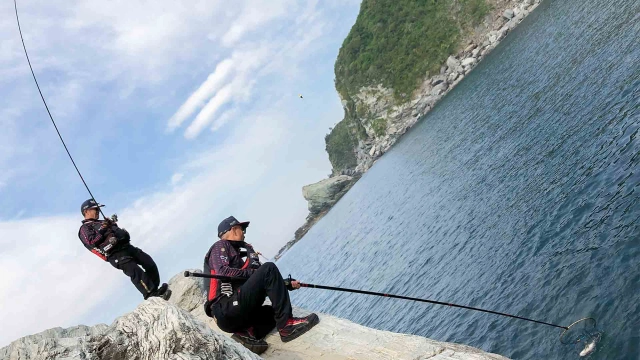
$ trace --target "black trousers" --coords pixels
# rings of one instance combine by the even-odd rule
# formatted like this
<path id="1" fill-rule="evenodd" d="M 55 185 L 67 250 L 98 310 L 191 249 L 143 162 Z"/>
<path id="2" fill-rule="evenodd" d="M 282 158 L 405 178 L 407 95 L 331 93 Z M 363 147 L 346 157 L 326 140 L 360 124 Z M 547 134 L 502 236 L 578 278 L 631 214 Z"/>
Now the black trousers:
<path id="1" fill-rule="evenodd" d="M 265 263 L 241 286 L 236 291 L 232 297 L 223 297 L 213 305 L 213 313 L 220 328 L 227 332 L 237 332 L 252 328 L 256 338 L 260 339 L 267 335 L 274 327 L 283 328 L 292 316 L 292 309 L 288 292 L 283 279 L 276 265 L 272 263 Z M 262 304 L 267 296 L 273 305 L 267 306 Z"/>
<path id="2" fill-rule="evenodd" d="M 156 290 L 160 284 L 160 278 L 157 266 L 151 257 L 140 249 L 129 244 L 126 244 L 121 246 L 108 256 L 108 260 L 112 266 L 123 271 L 126 275 L 130 277 L 133 284 L 146 299 L 150 293 Z"/>

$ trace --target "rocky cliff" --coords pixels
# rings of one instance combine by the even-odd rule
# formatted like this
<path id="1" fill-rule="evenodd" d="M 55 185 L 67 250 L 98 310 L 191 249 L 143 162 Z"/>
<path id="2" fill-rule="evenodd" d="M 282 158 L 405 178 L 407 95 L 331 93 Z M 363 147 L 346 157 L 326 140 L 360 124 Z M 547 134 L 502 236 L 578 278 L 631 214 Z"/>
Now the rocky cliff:
<path id="1" fill-rule="evenodd" d="M 383 8 L 387 3 L 364 0 L 357 21 L 342 47 L 336 62 L 336 85 L 344 110 L 344 117 L 325 138 L 327 152 L 332 165 L 332 177 L 306 187 L 318 188 L 332 183 L 331 179 L 346 175 L 352 178 L 335 197 L 326 200 L 322 211 L 315 211 L 314 201 L 303 194 L 309 203 L 310 213 L 304 225 L 296 231 L 295 236 L 276 255 L 277 260 L 305 234 L 374 163 L 395 144 L 398 139 L 427 113 L 452 89 L 513 29 L 532 11 L 537 7 L 541 0 L 445 0 L 432 7 L 410 8 L 416 2 L 408 2 L 391 9 Z M 413 13 L 426 10 L 424 16 L 433 18 L 432 22 L 419 23 Z M 403 48 L 388 43 L 401 42 L 405 39 Z M 405 59 L 393 65 L 395 58 Z M 378 17 L 369 13 L 382 12 Z M 407 73 L 416 78 L 407 78 Z M 398 28 L 397 23 L 405 24 Z M 421 51 L 418 55 L 412 50 Z"/>
<path id="2" fill-rule="evenodd" d="M 56 328 L 16 340 L 7 347 L 0 349 L 0 360 L 50 360 L 55 359 L 112 360 L 209 359 L 261 359 L 242 347 L 217 328 L 215 322 L 203 313 L 204 298 L 202 280 L 197 278 L 185 278 L 180 274 L 173 277 L 169 283 L 173 293 L 169 302 L 154 298 L 142 302 L 134 311 L 119 318 L 110 326 L 102 324 L 91 327 L 79 326 L 67 329 Z M 289 359 L 380 360 L 384 359 L 483 360 L 501 360 L 506 358 L 463 345 L 433 341 L 427 338 L 370 329 L 339 318 L 320 314 L 321 322 L 308 333 L 290 343 L 282 343 L 275 331 L 266 338 L 271 348 L 261 356 L 265 359 Z M 303 309 L 295 309 L 296 315 L 307 314 Z M 314 291 L 308 289 L 298 291 Z"/>
<path id="3" fill-rule="evenodd" d="M 435 66 L 425 63 L 426 72 L 414 79 L 414 83 L 397 83 L 398 74 L 384 74 L 384 68 L 360 81 L 357 86 L 344 83 L 360 79 L 349 74 L 353 69 L 341 64 L 348 61 L 340 58 L 348 58 L 354 63 L 361 59 L 346 55 L 349 49 L 344 49 L 355 41 L 348 37 L 340 51 L 336 67 L 336 83 L 345 113 L 344 119 L 327 136 L 327 149 L 333 168 L 333 175 L 362 173 L 369 169 L 377 158 L 389 150 L 395 142 L 453 88 L 513 29 L 533 10 L 537 7 L 540 0 L 477 0 L 475 5 L 484 11 L 462 11 L 454 6 L 441 11 L 451 17 L 459 17 L 450 21 L 458 26 L 457 36 L 439 34 L 439 28 L 426 29 L 432 33 L 426 33 L 410 42 L 407 46 L 418 48 L 430 37 L 439 37 L 450 53 L 437 53 L 442 60 Z M 415 55 L 411 63 L 403 64 L 406 71 L 415 71 L 422 59 Z M 474 21 L 460 21 L 461 16 L 472 17 L 471 13 L 482 14 L 482 18 Z M 360 30 L 375 39 L 385 30 Z M 333 139 L 347 136 L 350 146 L 347 150 L 344 144 Z M 474 2 L 449 0 L 453 5 Z M 401 19 L 415 26 L 405 14 Z M 390 85 L 396 85 L 402 89 L 401 93 Z M 436 50 L 427 47 L 425 53 Z M 393 47 L 389 52 L 400 51 Z"/>

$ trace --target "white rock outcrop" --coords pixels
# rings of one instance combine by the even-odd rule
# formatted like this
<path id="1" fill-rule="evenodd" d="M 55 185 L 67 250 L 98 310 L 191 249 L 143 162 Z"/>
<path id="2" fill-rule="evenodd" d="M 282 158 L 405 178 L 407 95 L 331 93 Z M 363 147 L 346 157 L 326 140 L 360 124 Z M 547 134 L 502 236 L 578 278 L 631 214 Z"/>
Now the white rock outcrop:
<path id="1" fill-rule="evenodd" d="M 0 349 L 0 360 L 15 360 L 32 359 L 36 360 L 53 359 L 78 359 L 85 355 L 84 345 L 89 339 L 96 338 L 100 338 L 107 330 L 109 326 L 102 324 L 91 327 L 82 325 L 64 329 L 59 327 L 46 330 L 40 333 L 24 337 L 14 341 L 8 346 Z"/>
<path id="2" fill-rule="evenodd" d="M 67 360 L 118 360 L 199 359 L 222 360 L 259 359 L 260 358 L 224 335 L 215 332 L 188 312 L 175 305 L 157 298 L 152 298 L 141 303 L 134 311 L 116 319 L 110 327 L 102 324 L 91 327 L 79 326 L 67 329 L 57 328 L 16 340 L 7 347 L 0 349 L 0 360 L 50 360 L 54 359 Z"/>
<path id="3" fill-rule="evenodd" d="M 508 9 L 504 11 L 503 16 L 508 19 L 512 19 L 514 16 L 514 10 L 512 9 Z"/>
<path id="4" fill-rule="evenodd" d="M 329 207 L 334 204 L 341 195 L 342 190 L 351 183 L 353 177 L 346 175 L 340 175 L 320 181 L 316 183 L 304 186 L 302 190 L 304 198 L 308 201 L 308 208 L 311 214 L 316 214 Z"/>

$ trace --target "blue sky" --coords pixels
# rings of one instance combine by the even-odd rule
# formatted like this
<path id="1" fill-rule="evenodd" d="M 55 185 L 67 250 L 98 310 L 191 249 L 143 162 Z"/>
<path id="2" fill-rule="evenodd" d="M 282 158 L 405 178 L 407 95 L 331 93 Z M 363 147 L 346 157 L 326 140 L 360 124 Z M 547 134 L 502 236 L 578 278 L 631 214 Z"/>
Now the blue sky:
<path id="1" fill-rule="evenodd" d="M 154 257 L 165 280 L 186 268 L 201 268 L 204 254 L 214 240 L 218 222 L 230 214 L 252 222 L 246 239 L 270 258 L 303 222 L 307 212 L 301 186 L 324 179 L 331 171 L 324 145 L 324 136 L 343 114 L 333 82 L 333 66 L 339 47 L 357 16 L 359 1 L 243 1 L 233 2 L 213 1 L 133 3 L 126 1 L 17 1 L 27 49 L 46 100 L 71 153 L 98 201 L 106 204 L 105 214 L 118 213 L 121 225 L 131 231 L 133 242 Z M 108 323 L 138 305 L 140 297 L 128 278 L 84 249 L 76 236 L 81 218 L 79 206 L 88 196 L 54 130 L 35 87 L 23 53 L 11 1 L 0 4 L 0 295 L 1 321 L 0 347 L 20 337 L 57 326 Z"/>

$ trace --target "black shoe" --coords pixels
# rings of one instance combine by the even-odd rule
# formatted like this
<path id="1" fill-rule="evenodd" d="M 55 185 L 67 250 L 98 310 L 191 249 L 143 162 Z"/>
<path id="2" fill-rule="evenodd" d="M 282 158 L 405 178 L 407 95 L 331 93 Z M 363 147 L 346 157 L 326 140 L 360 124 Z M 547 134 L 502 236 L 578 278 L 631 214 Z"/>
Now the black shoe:
<path id="1" fill-rule="evenodd" d="M 164 282 L 159 288 L 155 290 L 148 294 L 147 298 L 152 297 L 159 297 L 165 300 L 169 300 L 171 296 L 172 291 L 168 289 L 168 285 Z"/>
<path id="2" fill-rule="evenodd" d="M 172 292 L 171 290 L 167 289 L 163 294 L 158 296 L 166 301 L 168 301 L 170 299 Z"/>
<path id="3" fill-rule="evenodd" d="M 234 340 L 238 342 L 251 351 L 256 354 L 261 354 L 265 352 L 268 348 L 268 343 L 263 339 L 257 339 L 248 331 L 244 331 L 240 332 L 236 332 L 230 337 Z"/>
<path id="4" fill-rule="evenodd" d="M 285 327 L 279 330 L 280 337 L 283 342 L 288 342 L 295 339 L 310 330 L 314 326 L 319 323 L 319 317 L 313 313 L 303 318 L 293 318 L 289 319 Z"/>

